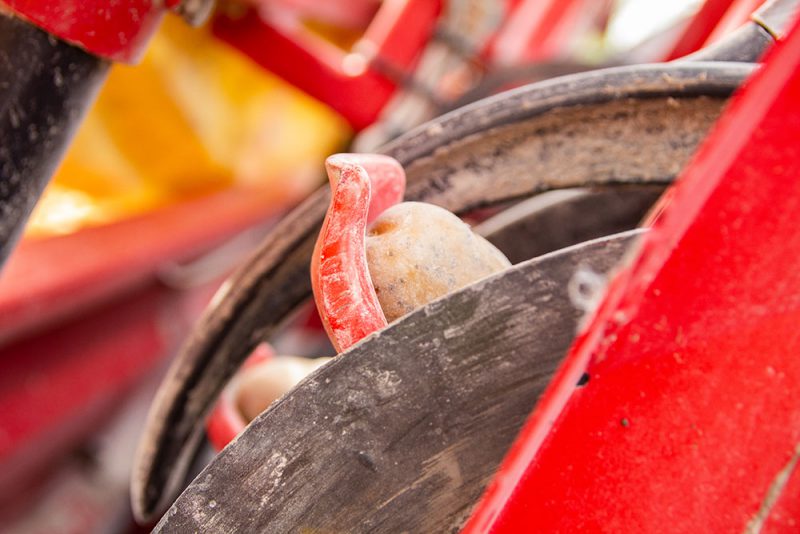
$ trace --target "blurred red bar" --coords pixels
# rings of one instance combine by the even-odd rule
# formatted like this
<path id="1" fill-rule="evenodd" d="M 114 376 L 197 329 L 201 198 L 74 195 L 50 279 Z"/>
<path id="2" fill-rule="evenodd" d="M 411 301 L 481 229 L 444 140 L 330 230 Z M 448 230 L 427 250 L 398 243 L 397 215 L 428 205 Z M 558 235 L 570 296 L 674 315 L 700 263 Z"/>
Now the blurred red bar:
<path id="1" fill-rule="evenodd" d="M 486 55 L 490 62 L 502 65 L 519 65 L 552 60 L 567 53 L 569 47 L 586 27 L 590 25 L 600 14 L 609 9 L 610 2 L 602 0 L 513 0 L 508 2 L 508 13 L 504 24 L 487 49 Z"/>
<path id="2" fill-rule="evenodd" d="M 264 18 L 264 14 L 252 9 L 242 14 L 226 14 L 223 10 L 214 18 L 213 31 L 217 37 L 240 50 L 261 66 L 334 109 L 344 117 L 354 129 L 359 130 L 373 123 L 394 92 L 398 82 L 394 75 L 401 77 L 411 72 L 415 61 L 432 36 L 442 7 L 440 0 L 385 0 L 364 35 L 354 46 L 352 51 L 346 51 L 307 30 L 299 20 L 284 21 L 278 17 Z"/>
<path id="3" fill-rule="evenodd" d="M 65 236 L 23 241 L 0 276 L 0 344 L 46 328 L 75 314 L 148 283 L 160 267 L 171 262 L 184 261 L 209 250 L 242 231 L 275 216 L 287 201 L 257 189 L 233 188 L 216 194 L 180 203 L 150 214 L 99 227 L 85 229 Z"/>
<path id="4" fill-rule="evenodd" d="M 685 27 L 672 50 L 667 55 L 664 61 L 670 61 L 687 55 L 700 49 L 715 29 L 735 0 L 706 0 Z"/>
<path id="5" fill-rule="evenodd" d="M 0 455 L 0 508 L 37 475 L 42 475 L 50 463 L 57 460 L 82 442 L 112 411 L 117 403 L 136 383 L 153 370 L 171 351 L 188 330 L 189 320 L 180 310 L 174 293 L 162 287 L 151 286 L 120 304 L 107 306 L 41 336 L 13 344 L 0 351 Z"/>

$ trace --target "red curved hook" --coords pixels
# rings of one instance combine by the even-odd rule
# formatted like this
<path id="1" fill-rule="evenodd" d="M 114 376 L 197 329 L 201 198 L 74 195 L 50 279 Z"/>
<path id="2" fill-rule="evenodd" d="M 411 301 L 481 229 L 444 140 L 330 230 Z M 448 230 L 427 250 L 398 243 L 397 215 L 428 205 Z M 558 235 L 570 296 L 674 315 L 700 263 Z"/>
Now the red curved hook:
<path id="1" fill-rule="evenodd" d="M 326 167 L 333 192 L 331 202 L 312 256 L 311 271 L 312 288 L 319 313 L 326 331 L 337 352 L 341 352 L 366 336 L 386 326 L 387 322 L 374 289 L 368 269 L 365 247 L 367 225 L 386 209 L 402 200 L 405 188 L 405 174 L 399 163 L 389 156 L 354 154 L 338 154 L 327 158 Z"/>

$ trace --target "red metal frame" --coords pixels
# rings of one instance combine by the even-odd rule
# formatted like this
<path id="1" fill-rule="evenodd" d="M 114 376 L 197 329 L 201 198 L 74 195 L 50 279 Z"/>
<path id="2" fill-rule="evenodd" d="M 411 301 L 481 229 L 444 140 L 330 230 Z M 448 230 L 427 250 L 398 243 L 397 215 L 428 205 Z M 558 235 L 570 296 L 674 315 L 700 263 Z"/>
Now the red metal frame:
<path id="1" fill-rule="evenodd" d="M 670 61 L 685 56 L 698 50 L 708 41 L 709 37 L 732 6 L 736 0 L 706 0 L 695 15 L 689 20 L 672 49 L 667 55 L 665 60 Z M 751 9 L 747 16 L 753 11 Z"/>
<path id="2" fill-rule="evenodd" d="M 611 283 L 604 300 L 580 336 L 513 447 L 464 532 L 696 532 L 796 532 L 800 523 L 800 360 L 800 272 L 797 268 L 800 246 L 797 218 L 800 209 L 800 33 L 797 26 L 787 39 L 767 55 L 766 64 L 736 97 L 667 198 L 648 236 Z"/>
<path id="3" fill-rule="evenodd" d="M 188 332 L 190 320 L 179 313 L 180 307 L 164 287 L 150 286 L 127 300 L 124 306 L 111 305 L 52 331 L 46 336 L 37 337 L 8 346 L 0 351 L 0 427 L 3 431 L 0 443 L 0 501 L 5 503 L 37 474 L 45 474 L 49 463 L 59 458 L 91 433 L 100 421 L 111 412 L 122 395 L 157 366 L 177 345 L 182 335 Z"/>
<path id="4" fill-rule="evenodd" d="M 380 7 L 381 0 L 327 0 L 323 2 L 316 0 L 250 0 L 250 3 L 254 3 L 267 12 L 276 11 L 288 12 L 294 15 L 303 16 L 342 28 L 360 30 L 367 27 Z"/>
<path id="5" fill-rule="evenodd" d="M 266 20 L 254 9 L 240 15 L 219 14 L 213 21 L 213 30 L 216 36 L 239 49 L 260 65 L 337 111 L 358 131 L 374 121 L 395 90 L 397 81 L 386 74 L 390 70 L 402 75 L 410 70 L 424 46 L 431 38 L 442 6 L 440 0 L 385 0 L 366 32 L 351 51 L 344 51 L 307 30 L 297 21 Z"/>
<path id="6" fill-rule="evenodd" d="M 118 0 L 114 2 L 107 0 L 0 0 L 0 9 L 5 7 L 18 16 L 29 21 L 65 41 L 85 49 L 95 55 L 119 62 L 135 62 L 140 57 L 147 42 L 156 29 L 165 11 L 179 2 L 172 0 L 165 2 L 154 0 Z"/>
<path id="7" fill-rule="evenodd" d="M 725 35 L 741 26 L 749 20 L 752 13 L 765 2 L 763 0 L 734 0 L 730 7 L 703 44 L 703 47 L 713 43 Z"/>
<path id="8" fill-rule="evenodd" d="M 447 0 L 385 0 L 363 37 L 350 51 L 345 51 L 306 30 L 297 18 L 286 14 L 279 3 L 271 9 L 251 10 L 244 13 L 218 13 L 213 25 L 215 35 L 242 51 L 259 64 L 339 112 L 358 131 L 373 123 L 405 77 L 411 78 L 416 59 L 432 38 L 440 16 L 447 8 Z M 505 0 L 503 22 L 494 36 L 488 40 L 481 53 L 483 60 L 491 64 L 517 65 L 555 59 L 576 38 L 576 27 L 606 17 L 612 3 L 608 0 Z"/>
<path id="9" fill-rule="evenodd" d="M 518 65 L 551 60 L 564 53 L 565 48 L 579 35 L 575 28 L 607 12 L 611 6 L 611 1 L 605 0 L 509 0 L 508 14 L 503 25 L 489 44 L 484 56 L 492 63 L 507 65 Z"/>
<path id="10" fill-rule="evenodd" d="M 342 352 L 368 335 L 385 327 L 387 323 L 369 273 L 365 243 L 368 223 L 372 222 L 385 210 L 401 202 L 405 193 L 406 177 L 402 166 L 391 157 L 371 154 L 335 154 L 325 161 L 332 192 L 331 201 L 315 245 L 310 267 L 312 287 L 317 310 L 330 340 L 337 352 Z"/>

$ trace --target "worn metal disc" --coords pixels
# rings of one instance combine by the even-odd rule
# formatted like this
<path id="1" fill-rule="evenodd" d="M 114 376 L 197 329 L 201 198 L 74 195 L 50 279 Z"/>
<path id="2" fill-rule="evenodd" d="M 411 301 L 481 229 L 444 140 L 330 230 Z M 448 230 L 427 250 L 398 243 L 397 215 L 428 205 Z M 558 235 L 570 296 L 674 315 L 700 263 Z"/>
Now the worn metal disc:
<path id="1" fill-rule="evenodd" d="M 568 297 L 571 276 L 581 267 L 604 273 L 614 266 L 640 230 L 593 241 L 528 261 L 431 303 L 363 341 L 322 367 L 261 415 L 208 466 L 183 493 L 154 530 L 160 533 L 209 532 L 443 532 L 459 529 L 572 342 L 581 314 Z"/>

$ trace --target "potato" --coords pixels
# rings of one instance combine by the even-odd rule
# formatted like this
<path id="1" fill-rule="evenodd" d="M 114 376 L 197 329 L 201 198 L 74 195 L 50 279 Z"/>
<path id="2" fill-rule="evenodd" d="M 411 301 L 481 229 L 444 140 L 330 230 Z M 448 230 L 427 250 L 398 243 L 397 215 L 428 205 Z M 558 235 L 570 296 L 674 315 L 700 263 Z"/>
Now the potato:
<path id="1" fill-rule="evenodd" d="M 439 297 L 510 266 L 509 260 L 497 249 L 483 238 L 473 233 L 469 226 L 447 210 L 430 204 L 415 202 L 404 202 L 391 207 L 384 212 L 367 228 L 366 253 L 370 276 L 386 319 L 390 322 Z"/>
<path id="2" fill-rule="evenodd" d="M 311 359 L 292 356 L 279 356 L 249 368 L 242 370 L 236 396 L 236 405 L 247 421 L 251 421 L 275 401 L 281 397 L 306 376 L 331 359 L 326 357 Z"/>

